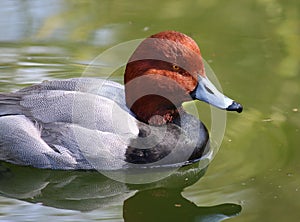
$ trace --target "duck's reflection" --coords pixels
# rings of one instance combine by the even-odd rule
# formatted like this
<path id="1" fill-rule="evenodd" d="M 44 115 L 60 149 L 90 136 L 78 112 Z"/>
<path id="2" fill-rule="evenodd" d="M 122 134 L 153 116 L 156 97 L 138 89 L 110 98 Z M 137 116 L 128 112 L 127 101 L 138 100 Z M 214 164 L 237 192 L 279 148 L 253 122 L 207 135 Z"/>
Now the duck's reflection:
<path id="1" fill-rule="evenodd" d="M 10 197 L 34 203 L 41 203 L 44 205 L 58 208 L 85 211 L 89 211 L 106 207 L 120 205 L 123 203 L 123 215 L 125 221 L 220 221 L 226 218 L 237 215 L 241 210 L 241 206 L 234 204 L 225 204 L 207 207 L 200 207 L 183 197 L 181 193 L 184 188 L 193 184 L 201 178 L 204 174 L 206 170 L 200 170 L 195 164 L 181 168 L 165 179 L 150 184 L 138 185 L 131 185 L 112 180 L 104 176 L 97 172 L 85 171 L 63 171 L 43 170 L 12 165 L 5 163 L 1 163 L 0 168 L 0 191 L 3 196 Z"/>
<path id="2" fill-rule="evenodd" d="M 238 214 L 241 210 L 241 206 L 234 204 L 225 204 L 209 207 L 199 207 L 192 202 L 186 199 L 181 195 L 180 190 L 175 190 L 169 189 L 160 188 L 139 192 L 132 197 L 124 201 L 123 214 L 125 221 L 142 221 L 146 222 L 161 221 L 210 221 L 208 222 L 216 221 L 220 221 L 227 218 Z"/>

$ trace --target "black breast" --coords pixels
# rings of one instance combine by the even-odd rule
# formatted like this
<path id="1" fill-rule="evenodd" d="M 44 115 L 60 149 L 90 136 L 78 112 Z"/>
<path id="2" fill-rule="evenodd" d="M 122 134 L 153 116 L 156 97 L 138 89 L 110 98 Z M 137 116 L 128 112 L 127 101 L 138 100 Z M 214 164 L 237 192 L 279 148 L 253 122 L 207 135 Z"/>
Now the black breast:
<path id="1" fill-rule="evenodd" d="M 180 115 L 180 120 L 179 118 L 168 124 L 161 126 L 151 126 L 144 123 L 139 123 L 139 133 L 138 138 L 131 140 L 125 155 L 127 163 L 138 164 L 165 165 L 189 162 L 194 162 L 200 159 L 209 149 L 209 137 L 207 129 L 201 121 L 189 114 L 185 113 Z"/>

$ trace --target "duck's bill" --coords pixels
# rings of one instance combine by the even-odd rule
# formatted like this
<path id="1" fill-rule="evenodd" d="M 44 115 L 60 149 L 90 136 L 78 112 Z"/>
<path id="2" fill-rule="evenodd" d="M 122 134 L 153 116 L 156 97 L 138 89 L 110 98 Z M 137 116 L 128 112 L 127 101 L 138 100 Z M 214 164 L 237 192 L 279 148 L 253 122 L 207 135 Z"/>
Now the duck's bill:
<path id="1" fill-rule="evenodd" d="M 198 84 L 194 91 L 192 91 L 190 95 L 192 96 L 192 98 L 206 102 L 218 108 L 230 111 L 237 111 L 238 113 L 242 112 L 243 108 L 242 105 L 227 97 L 217 90 L 217 89 L 210 81 L 207 77 L 203 77 L 199 75 L 198 78 Z"/>

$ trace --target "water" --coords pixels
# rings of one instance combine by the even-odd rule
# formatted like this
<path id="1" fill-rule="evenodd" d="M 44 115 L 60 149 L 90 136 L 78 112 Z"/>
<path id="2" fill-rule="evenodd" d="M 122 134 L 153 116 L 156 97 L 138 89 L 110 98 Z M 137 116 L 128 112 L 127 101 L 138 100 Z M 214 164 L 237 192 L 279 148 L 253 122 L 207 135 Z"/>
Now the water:
<path id="1" fill-rule="evenodd" d="M 76 77 L 80 77 L 87 64 L 103 51 L 119 43 L 144 37 L 163 30 L 177 30 L 192 36 L 199 44 L 203 55 L 215 72 L 225 93 L 243 104 L 245 109 L 242 114 L 228 113 L 225 137 L 218 153 L 205 173 L 195 171 L 194 175 L 184 171 L 173 180 L 142 186 L 134 186 L 117 182 L 90 172 L 75 172 L 47 171 L 4 165 L 0 168 L 0 221 L 91 221 L 95 220 L 118 221 L 141 221 L 137 212 L 141 212 L 142 218 L 152 220 L 157 215 L 156 221 L 191 221 L 195 220 L 212 221 L 229 216 L 231 221 L 299 221 L 300 193 L 299 159 L 300 113 L 299 93 L 300 89 L 299 2 L 295 0 L 284 2 L 274 0 L 236 1 L 154 1 L 148 2 L 128 1 L 1 1 L 0 18 L 0 91 L 12 91 L 44 80 Z M 201 112 L 201 119 L 210 128 L 210 116 L 209 107 L 205 104 L 196 102 Z M 123 69 L 116 71 L 116 77 L 120 82 Z"/>

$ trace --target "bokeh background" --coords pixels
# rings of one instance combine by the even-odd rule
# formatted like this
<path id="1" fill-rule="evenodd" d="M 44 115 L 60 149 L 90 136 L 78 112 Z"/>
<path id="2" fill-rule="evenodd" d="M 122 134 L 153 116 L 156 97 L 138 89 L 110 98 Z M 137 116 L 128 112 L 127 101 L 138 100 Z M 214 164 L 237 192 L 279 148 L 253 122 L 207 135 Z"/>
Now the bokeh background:
<path id="1" fill-rule="evenodd" d="M 300 2 L 296 0 L 283 1 L 277 0 L 232 0 L 164 1 L 158 0 L 146 1 L 98 0 L 100 1 L 54 0 L 37 1 L 33 0 L 1 0 L 0 15 L 0 91 L 13 91 L 25 86 L 45 80 L 79 77 L 88 64 L 104 50 L 122 42 L 145 37 L 164 30 L 175 30 L 188 34 L 198 42 L 203 56 L 217 75 L 225 94 L 242 103 L 245 108 L 242 114 L 228 113 L 225 137 L 218 153 L 203 177 L 183 190 L 182 196 L 198 206 L 211 206 L 226 203 L 232 203 L 242 206 L 242 211 L 228 221 L 298 221 L 300 217 L 300 48 Z M 17 200 L 25 198 L 13 198 L 0 189 L 0 221 L 31 221 L 53 219 L 60 221 L 89 220 L 123 221 L 123 201 L 116 201 L 115 205 L 107 208 L 103 206 L 84 212 L 76 210 L 59 209 L 25 201 Z M 210 126 L 210 108 L 205 104 L 199 102 L 200 117 L 206 125 Z M 122 83 L 122 68 L 115 74 Z M 140 199 L 140 205 L 145 204 L 146 199 Z M 171 213 L 178 212 L 176 205 Z M 0 177 L 0 188 L 3 181 Z"/>

